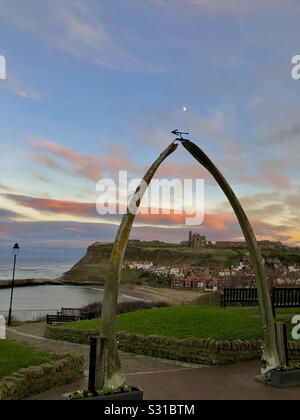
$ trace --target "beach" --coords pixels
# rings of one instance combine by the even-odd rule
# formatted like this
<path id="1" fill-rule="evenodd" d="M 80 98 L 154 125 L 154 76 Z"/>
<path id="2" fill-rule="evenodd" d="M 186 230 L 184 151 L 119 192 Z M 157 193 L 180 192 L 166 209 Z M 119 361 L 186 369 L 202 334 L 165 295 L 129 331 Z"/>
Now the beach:
<path id="1" fill-rule="evenodd" d="M 173 306 L 189 304 L 204 293 L 197 290 L 180 290 L 165 288 L 156 288 L 149 286 L 143 285 L 139 285 L 121 284 L 119 291 L 122 294 L 153 302 L 165 302 Z"/>
<path id="2" fill-rule="evenodd" d="M 153 302 L 165 302 L 173 306 L 179 305 L 190 304 L 195 299 L 204 293 L 197 290 L 180 290 L 165 288 L 157 288 L 146 285 L 126 284 L 121 284 L 119 290 L 119 294 L 126 295 L 131 298 L 135 298 Z M 61 285 L 77 287 L 95 287 L 103 289 L 105 285 L 94 282 L 73 283 L 69 280 L 67 284 L 58 279 L 19 279 L 15 281 L 15 288 L 39 287 L 44 286 L 56 286 Z M 0 280 L 0 289 L 7 289 L 11 288 L 11 281 L 7 280 Z"/>
<path id="3" fill-rule="evenodd" d="M 44 284 L 42 285 L 38 282 L 31 284 L 28 282 L 25 287 L 16 287 L 14 291 L 12 311 L 13 309 L 13 319 L 21 321 L 35 321 L 40 319 L 44 319 L 47 314 L 54 315 L 63 307 L 72 308 L 81 308 L 87 305 L 101 302 L 103 295 L 103 285 L 80 285 Z M 0 291 L 0 315 L 7 317 L 11 294 L 11 288 L 2 288 Z M 132 297 L 128 294 L 119 293 L 119 302 L 135 301 L 138 297 Z"/>

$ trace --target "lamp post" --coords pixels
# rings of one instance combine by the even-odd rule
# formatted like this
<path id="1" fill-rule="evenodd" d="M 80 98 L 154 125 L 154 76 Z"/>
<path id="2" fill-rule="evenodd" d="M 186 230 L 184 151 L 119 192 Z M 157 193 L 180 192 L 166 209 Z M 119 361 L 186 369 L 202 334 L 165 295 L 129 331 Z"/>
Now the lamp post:
<path id="1" fill-rule="evenodd" d="M 11 323 L 12 309 L 13 296 L 15 283 L 15 272 L 16 262 L 16 258 L 19 252 L 20 248 L 18 244 L 16 243 L 13 248 L 14 263 L 13 264 L 13 272 L 12 285 L 11 292 L 10 305 L 8 319 L 8 325 L 9 327 Z"/>

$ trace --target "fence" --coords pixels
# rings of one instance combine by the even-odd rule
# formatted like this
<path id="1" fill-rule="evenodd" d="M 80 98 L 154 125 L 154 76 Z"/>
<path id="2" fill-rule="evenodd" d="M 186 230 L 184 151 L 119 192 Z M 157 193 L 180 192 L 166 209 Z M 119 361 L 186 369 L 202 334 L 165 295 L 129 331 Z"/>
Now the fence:
<path id="1" fill-rule="evenodd" d="M 46 319 L 47 314 L 52 315 L 56 315 L 57 313 L 57 308 L 55 309 L 29 309 L 13 310 L 12 312 L 12 316 L 13 320 L 22 321 L 37 321 L 41 320 Z M 8 318 L 8 310 L 1 310 L 0 308 L 0 317 L 4 318 Z"/>

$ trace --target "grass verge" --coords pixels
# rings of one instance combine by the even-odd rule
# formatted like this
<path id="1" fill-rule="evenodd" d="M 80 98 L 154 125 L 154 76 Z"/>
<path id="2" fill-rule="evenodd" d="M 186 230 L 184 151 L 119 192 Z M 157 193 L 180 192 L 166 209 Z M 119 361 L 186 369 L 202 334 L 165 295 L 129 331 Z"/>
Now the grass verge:
<path id="1" fill-rule="evenodd" d="M 39 365 L 53 361 L 52 355 L 47 354 L 21 343 L 13 341 L 7 340 L 0 340 L 0 379 L 4 377 L 12 374 L 23 368 L 26 368 L 30 366 L 35 366 Z"/>
<path id="2" fill-rule="evenodd" d="M 258 307 L 253 307 L 249 308 L 241 307 L 223 308 L 205 305 L 199 306 L 190 306 L 170 307 L 129 313 L 118 315 L 117 320 L 117 331 L 146 335 L 152 335 L 181 338 L 212 338 L 216 340 L 230 340 L 239 339 L 241 340 L 262 339 L 262 331 Z M 66 324 L 65 327 L 85 330 L 101 328 L 101 320 L 97 319 L 95 320 L 77 322 Z M 277 319 L 287 324 L 289 336 L 291 340 L 291 331 L 293 326 L 291 323 L 292 315 L 298 313 L 293 309 L 277 310 Z"/>

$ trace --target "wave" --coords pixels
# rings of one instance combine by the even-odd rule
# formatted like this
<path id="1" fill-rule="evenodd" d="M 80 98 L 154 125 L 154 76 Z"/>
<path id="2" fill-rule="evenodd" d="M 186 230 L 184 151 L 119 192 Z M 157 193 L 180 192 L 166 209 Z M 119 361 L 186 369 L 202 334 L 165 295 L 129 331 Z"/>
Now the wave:
<path id="1" fill-rule="evenodd" d="M 60 276 L 65 272 L 69 270 L 74 264 L 74 262 L 61 262 L 53 263 L 53 261 L 44 263 L 39 260 L 36 264 L 32 261 L 28 262 L 28 263 L 24 262 L 16 266 L 16 270 L 15 275 L 16 279 L 39 278 L 46 278 L 53 279 Z M 3 263 L 1 261 L 0 266 L 0 280 L 8 280 L 12 278 L 12 264 L 7 262 Z"/>

